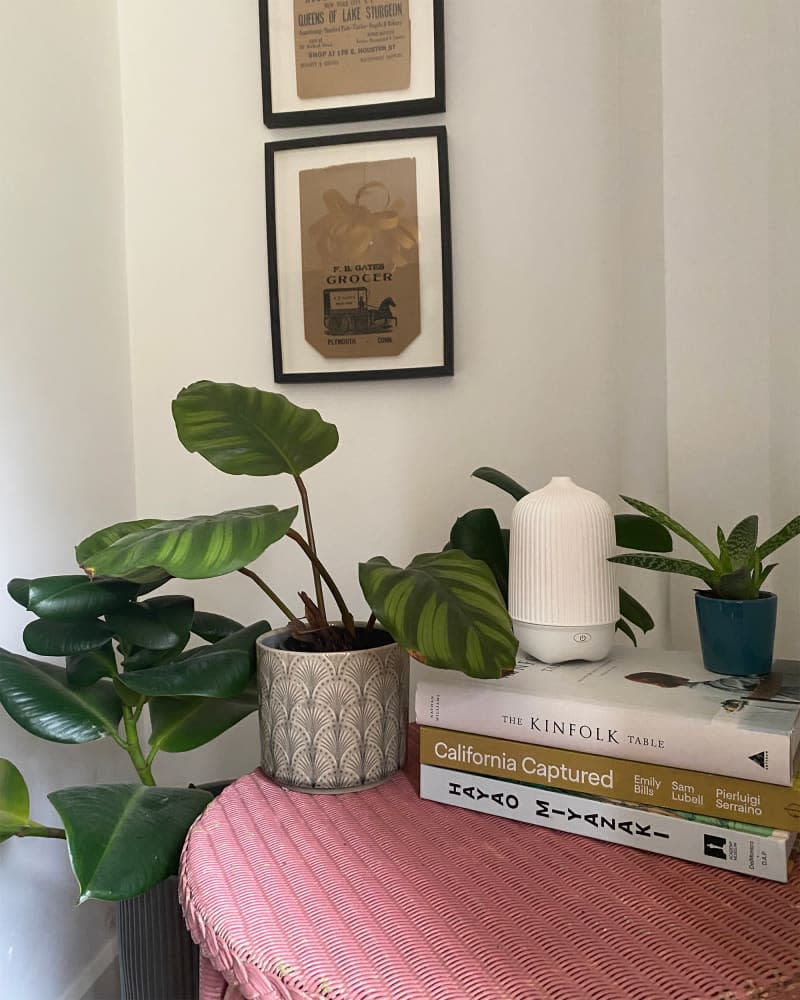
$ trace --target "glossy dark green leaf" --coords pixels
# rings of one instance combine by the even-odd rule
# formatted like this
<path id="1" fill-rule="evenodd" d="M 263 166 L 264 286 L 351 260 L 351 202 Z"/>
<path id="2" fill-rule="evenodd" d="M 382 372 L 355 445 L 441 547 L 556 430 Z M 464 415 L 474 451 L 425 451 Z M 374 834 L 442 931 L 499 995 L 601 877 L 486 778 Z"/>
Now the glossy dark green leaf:
<path id="1" fill-rule="evenodd" d="M 106 621 L 117 637 L 125 643 L 151 650 L 166 650 L 183 648 L 188 640 L 194 613 L 194 602 L 190 597 L 175 595 L 166 595 L 135 604 L 130 604 L 117 612 L 106 616 Z"/>
<path id="2" fill-rule="evenodd" d="M 758 553 L 761 560 L 765 559 L 769 555 L 800 534 L 800 515 L 792 519 L 779 530 L 758 547 Z"/>
<path id="3" fill-rule="evenodd" d="M 93 618 L 123 606 L 136 594 L 136 586 L 126 581 L 92 581 L 84 575 L 62 575 L 28 580 L 17 579 L 10 582 L 8 589 L 12 597 L 40 618 L 68 619 Z"/>
<path id="4" fill-rule="evenodd" d="M 472 476 L 497 487 L 510 495 L 516 500 L 520 500 L 530 492 L 527 488 L 523 486 L 507 475 L 491 467 L 480 467 L 472 472 Z"/>
<path id="5" fill-rule="evenodd" d="M 218 614 L 196 611 L 191 626 L 191 632 L 209 642 L 214 642 L 227 637 L 244 628 L 242 624 L 234 620 Z"/>
<path id="6" fill-rule="evenodd" d="M 610 557 L 609 562 L 662 572 L 685 575 L 698 578 L 705 582 L 712 587 L 716 576 L 711 569 L 693 561 L 676 559 L 664 556 L 632 553 Z"/>
<path id="7" fill-rule="evenodd" d="M 201 381 L 181 390 L 171 407 L 180 440 L 188 451 L 198 453 L 221 471 L 236 475 L 268 476 L 283 473 L 297 476 L 335 451 L 339 440 L 337 428 L 323 420 L 317 410 L 298 407 L 280 394 L 228 383 Z"/>
<path id="8" fill-rule="evenodd" d="M 269 547 L 285 535 L 297 514 L 298 507 L 281 510 L 272 505 L 227 511 L 213 515 L 201 515 L 173 521 L 163 521 L 150 528 L 126 536 L 101 552 L 97 552 L 86 569 L 89 573 L 128 578 L 144 567 L 158 567 L 174 577 L 185 579 L 204 579 L 223 575 L 249 565 Z"/>
<path id="9" fill-rule="evenodd" d="M 101 682 L 90 688 L 73 688 L 68 682 L 65 669 L 54 664 L 38 661 L 0 649 L 0 702 L 11 717 L 26 730 L 41 738 L 60 743 L 81 743 L 96 740 L 116 731 L 121 715 L 121 704 L 110 683 Z"/>
<path id="10" fill-rule="evenodd" d="M 23 642 L 29 652 L 44 656 L 64 656 L 82 653 L 101 647 L 110 641 L 111 633 L 107 625 L 96 619 L 86 618 L 77 620 L 41 619 L 28 623 L 23 632 Z"/>
<path id="11" fill-rule="evenodd" d="M 210 742 L 256 710 L 259 704 L 255 687 L 251 684 L 238 696 L 220 699 L 196 697 L 182 698 L 155 697 L 148 703 L 152 726 L 150 745 L 164 751 L 172 753 L 189 751 Z"/>
<path id="12" fill-rule="evenodd" d="M 22 775 L 12 762 L 0 757 L 0 842 L 6 839 L 30 824 L 30 809 L 28 788 Z"/>
<path id="13" fill-rule="evenodd" d="M 621 618 L 616 621 L 615 631 L 620 631 L 627 636 L 635 647 L 639 645 L 638 644 L 635 634 L 629 624 L 624 618 Z"/>
<path id="14" fill-rule="evenodd" d="M 649 613 L 635 598 L 622 588 L 619 588 L 619 606 L 621 616 L 646 633 L 654 628 L 654 621 Z"/>
<path id="15" fill-rule="evenodd" d="M 78 564 L 83 567 L 91 563 L 95 555 L 103 551 L 122 538 L 160 523 L 160 519 L 151 518 L 120 522 L 103 528 L 84 539 L 76 546 L 75 553 Z M 145 589 L 154 589 L 169 579 L 169 575 L 157 567 L 144 567 L 127 578 L 132 582 L 139 582 L 142 586 L 140 593 Z"/>
<path id="16" fill-rule="evenodd" d="M 740 568 L 749 566 L 756 550 L 758 527 L 758 515 L 750 515 L 739 522 L 732 530 L 727 539 L 727 547 L 730 557 L 731 570 L 735 571 Z"/>
<path id="17" fill-rule="evenodd" d="M 506 607 L 493 576 L 486 564 L 458 550 L 419 555 L 404 569 L 394 567 L 382 556 L 359 565 L 359 579 L 366 599 L 384 628 L 415 657 L 435 667 L 460 670 L 475 677 L 498 677 L 514 667 L 517 643 Z"/>
<path id="18" fill-rule="evenodd" d="M 103 677 L 113 677 L 116 673 L 116 659 L 112 643 L 109 641 L 106 645 L 83 653 L 66 657 L 66 674 L 69 684 L 74 687 L 87 687 L 94 684 Z"/>
<path id="19" fill-rule="evenodd" d="M 270 629 L 268 623 L 262 620 L 216 643 L 199 647 L 182 653 L 170 664 L 123 675 L 124 683 L 138 693 L 153 696 L 198 696 L 206 698 L 225 698 L 241 694 L 255 669 L 255 639 Z"/>
<path id="20" fill-rule="evenodd" d="M 172 661 L 181 652 L 186 643 L 164 650 L 153 650 L 142 647 L 132 646 L 126 648 L 122 663 L 122 670 L 127 671 L 134 671 L 145 670 Z"/>
<path id="21" fill-rule="evenodd" d="M 461 550 L 473 558 L 483 561 L 493 573 L 496 582 L 505 602 L 508 594 L 508 555 L 501 529 L 495 512 L 487 508 L 470 511 L 458 518 L 451 530 L 450 539 L 451 548 Z"/>
<path id="22" fill-rule="evenodd" d="M 613 517 L 615 522 L 616 544 L 620 547 L 649 552 L 660 553 L 671 552 L 673 547 L 672 537 L 669 531 L 662 525 L 650 518 L 639 514 L 617 514 Z"/>
<path id="23" fill-rule="evenodd" d="M 49 794 L 49 798 L 62 820 L 66 833 L 71 863 L 80 888 L 80 902 L 91 898 L 111 901 L 131 898 L 142 893 L 171 875 L 177 874 L 181 849 L 190 826 L 211 800 L 211 793 L 198 788 L 157 788 L 133 785 L 98 785 L 69 788 Z"/>

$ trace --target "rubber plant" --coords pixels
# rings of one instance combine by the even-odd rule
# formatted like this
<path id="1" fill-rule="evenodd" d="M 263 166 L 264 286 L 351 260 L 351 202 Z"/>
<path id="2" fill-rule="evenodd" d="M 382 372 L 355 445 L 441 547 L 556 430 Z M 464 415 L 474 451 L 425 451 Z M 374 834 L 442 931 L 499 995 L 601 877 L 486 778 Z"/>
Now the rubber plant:
<path id="1" fill-rule="evenodd" d="M 622 496 L 623 501 L 693 547 L 706 562 L 701 563 L 688 559 L 669 558 L 662 555 L 662 551 L 648 546 L 649 552 L 626 553 L 613 557 L 612 561 L 621 564 L 697 578 L 705 583 L 714 597 L 724 600 L 750 601 L 758 599 L 765 581 L 777 563 L 764 564 L 767 558 L 800 533 L 800 515 L 796 516 L 763 542 L 758 544 L 758 515 L 750 515 L 739 521 L 727 535 L 719 525 L 716 532 L 717 552 L 672 517 L 644 501 Z M 625 547 L 634 548 L 630 544 L 624 543 Z"/>
<path id="2" fill-rule="evenodd" d="M 452 528 L 447 548 L 458 549 L 484 562 L 491 570 L 503 597 L 507 600 L 509 562 L 509 529 L 501 528 L 495 511 L 490 508 L 478 508 L 470 511 L 457 519 Z M 616 543 L 620 547 L 647 551 L 651 553 L 664 553 L 672 551 L 672 540 L 669 530 L 652 514 L 642 510 L 639 514 L 615 514 Z M 634 627 L 645 633 L 654 627 L 653 619 L 643 605 L 624 589 L 619 587 L 620 617 L 616 624 L 617 630 L 626 635 L 633 644 L 638 644 Z M 485 466 L 474 470 L 473 476 L 497 487 L 518 501 L 531 491 L 508 475 L 494 468 Z"/>
<path id="3" fill-rule="evenodd" d="M 65 666 L 0 649 L 0 702 L 12 719 L 34 736 L 62 745 L 112 741 L 129 758 L 138 783 L 71 787 L 52 792 L 49 798 L 65 826 L 53 829 L 30 818 L 28 788 L 14 763 L 0 758 L 0 841 L 13 837 L 65 838 L 82 901 L 89 899 L 118 900 L 137 896 L 176 871 L 187 829 L 213 796 L 203 788 L 159 787 L 152 767 L 159 752 L 180 753 L 207 744 L 257 708 L 253 682 L 255 638 L 270 627 L 265 620 L 246 627 L 224 616 L 196 611 L 191 597 L 173 595 L 151 596 L 168 578 L 160 571 L 140 573 L 137 582 L 106 578 L 91 580 L 82 574 L 11 580 L 7 590 L 16 601 L 37 616 L 22 632 L 25 649 L 40 656 L 66 657 Z M 83 551 L 88 552 L 116 535 L 146 528 L 151 522 L 128 522 L 85 541 Z M 149 739 L 145 741 L 142 727 L 149 716 Z M 202 644 L 186 649 L 192 634 Z"/>
<path id="4" fill-rule="evenodd" d="M 160 572 L 184 579 L 212 578 L 238 570 L 255 583 L 285 617 L 295 642 L 314 651 L 341 651 L 369 643 L 369 634 L 376 621 L 417 658 L 435 667 L 460 670 L 475 677 L 498 677 L 514 668 L 517 643 L 504 601 L 491 570 L 483 561 L 457 549 L 419 554 L 405 567 L 396 566 L 380 555 L 359 563 L 359 582 L 372 613 L 364 628 L 357 627 L 349 605 L 321 559 L 313 527 L 309 495 L 303 474 L 335 451 L 339 440 L 337 428 L 324 420 L 316 410 L 299 407 L 280 394 L 234 384 L 199 381 L 181 390 L 171 406 L 181 444 L 226 474 L 262 477 L 289 475 L 297 486 L 299 505 L 281 511 L 272 505 L 178 520 L 153 520 L 129 530 L 117 525 L 77 548 L 79 562 L 91 578 L 103 575 L 135 581 L 144 573 Z M 300 604 L 295 610 L 250 566 L 267 548 L 284 538 L 300 548 L 309 561 L 311 588 L 299 594 Z M 301 509 L 302 528 L 293 527 Z M 336 609 L 335 615 L 329 615 L 329 600 Z"/>

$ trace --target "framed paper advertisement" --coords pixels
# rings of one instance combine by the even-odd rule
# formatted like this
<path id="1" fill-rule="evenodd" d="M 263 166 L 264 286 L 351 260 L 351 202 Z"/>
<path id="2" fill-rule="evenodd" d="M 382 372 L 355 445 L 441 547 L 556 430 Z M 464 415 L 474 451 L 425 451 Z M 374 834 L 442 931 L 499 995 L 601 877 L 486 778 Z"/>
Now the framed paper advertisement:
<path id="1" fill-rule="evenodd" d="M 453 374 L 452 292 L 447 143 L 444 126 L 267 142 L 265 149 L 269 287 L 274 372 L 277 383 L 443 376 Z"/>
<path id="2" fill-rule="evenodd" d="M 259 0 L 263 108 L 265 124 L 270 128 L 335 123 L 441 112 L 445 110 L 443 0 Z"/>

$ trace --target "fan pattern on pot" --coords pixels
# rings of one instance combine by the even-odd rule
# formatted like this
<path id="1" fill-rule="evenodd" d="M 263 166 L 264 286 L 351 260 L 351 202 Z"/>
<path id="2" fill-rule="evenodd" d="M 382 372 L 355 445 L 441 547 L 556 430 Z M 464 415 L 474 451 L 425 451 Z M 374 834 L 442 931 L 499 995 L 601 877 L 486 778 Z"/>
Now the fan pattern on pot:
<path id="1" fill-rule="evenodd" d="M 302 787 L 357 787 L 378 782 L 395 772 L 405 761 L 408 702 L 408 661 L 406 652 L 394 645 L 342 655 L 306 654 L 261 647 L 259 686 L 262 766 L 269 775 L 283 784 Z"/>

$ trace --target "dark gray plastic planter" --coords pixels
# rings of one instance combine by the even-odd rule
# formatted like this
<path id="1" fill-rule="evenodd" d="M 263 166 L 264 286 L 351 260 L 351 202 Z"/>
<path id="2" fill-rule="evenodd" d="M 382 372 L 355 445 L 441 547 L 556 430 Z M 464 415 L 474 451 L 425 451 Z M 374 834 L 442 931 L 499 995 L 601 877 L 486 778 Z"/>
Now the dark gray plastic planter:
<path id="1" fill-rule="evenodd" d="M 177 893 L 178 879 L 174 875 L 140 896 L 118 903 L 118 932 L 121 996 L 122 1000 L 197 1000 L 199 988 L 199 953 L 186 928 Z"/>

